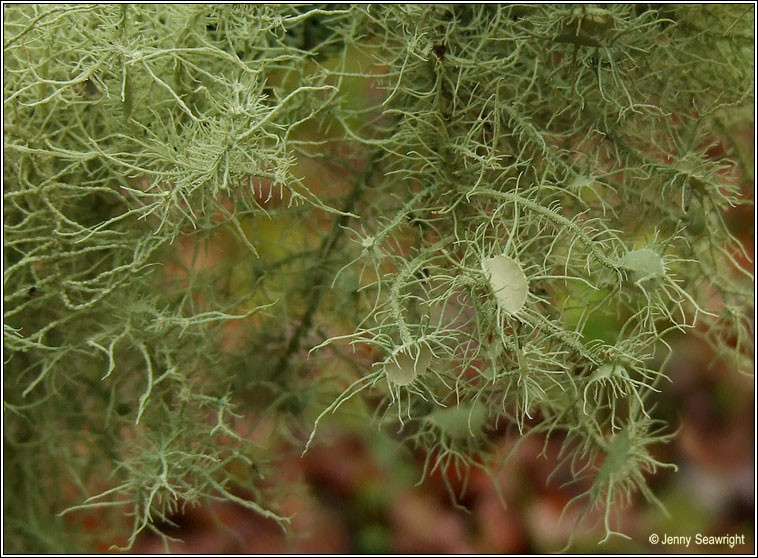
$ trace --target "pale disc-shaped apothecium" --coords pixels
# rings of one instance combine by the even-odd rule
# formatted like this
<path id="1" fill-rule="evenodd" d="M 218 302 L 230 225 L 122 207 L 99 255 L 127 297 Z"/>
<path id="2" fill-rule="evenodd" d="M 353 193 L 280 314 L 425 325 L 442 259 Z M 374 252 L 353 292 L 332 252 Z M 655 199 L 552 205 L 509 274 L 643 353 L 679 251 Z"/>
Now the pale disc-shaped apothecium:
<path id="1" fill-rule="evenodd" d="M 520 265 L 512 258 L 502 255 L 484 259 L 482 265 L 500 307 L 504 312 L 513 313 L 518 311 L 524 306 L 528 292 L 528 285 L 526 277 Z"/>
<path id="2" fill-rule="evenodd" d="M 463 403 L 447 407 L 435 409 L 426 419 L 439 428 L 442 433 L 452 440 L 461 440 L 473 436 L 478 436 L 481 432 L 487 420 L 487 409 L 485 405 L 477 401 L 470 403 Z"/>
<path id="3" fill-rule="evenodd" d="M 636 250 L 630 251 L 625 254 L 621 260 L 622 265 L 631 271 L 631 279 L 636 282 L 642 280 L 663 277 L 665 273 L 664 265 L 660 256 L 653 250 L 649 248 L 643 248 Z"/>
<path id="4" fill-rule="evenodd" d="M 413 350 L 401 350 L 388 361 L 385 367 L 385 372 L 389 381 L 396 385 L 403 386 L 410 384 L 416 378 L 425 372 L 431 363 L 432 353 L 425 346 L 419 349 Z"/>

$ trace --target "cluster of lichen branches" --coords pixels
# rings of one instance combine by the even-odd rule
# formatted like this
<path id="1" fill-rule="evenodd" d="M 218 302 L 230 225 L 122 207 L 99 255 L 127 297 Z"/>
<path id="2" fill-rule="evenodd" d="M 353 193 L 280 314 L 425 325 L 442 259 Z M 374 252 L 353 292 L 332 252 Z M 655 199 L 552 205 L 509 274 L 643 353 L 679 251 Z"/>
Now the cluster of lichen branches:
<path id="1" fill-rule="evenodd" d="M 712 140 L 729 142 L 752 103 L 753 11 L 747 6 L 449 6 L 248 6 L 7 6 L 4 15 L 4 177 L 5 517 L 14 549 L 76 548 L 65 512 L 127 509 L 133 521 L 129 545 L 142 530 L 159 531 L 181 507 L 218 498 L 233 500 L 286 525 L 256 484 L 258 463 L 277 459 L 241 434 L 247 418 L 273 414 L 302 449 L 307 413 L 327 407 L 316 422 L 362 391 L 385 392 L 377 417 L 429 455 L 424 473 L 488 465 L 487 430 L 502 422 L 528 434 L 562 437 L 562 457 L 588 489 L 577 493 L 589 512 L 598 507 L 610 535 L 610 510 L 638 490 L 653 501 L 644 476 L 662 466 L 648 450 L 671 434 L 655 420 L 648 396 L 660 388 L 668 332 L 696 330 L 745 370 L 752 366 L 752 275 L 740 267 L 741 249 L 723 218 L 726 209 L 740 203 L 738 175 L 753 177 L 748 157 L 719 161 L 707 155 Z M 311 361 L 346 355 L 344 341 L 368 346 L 371 362 L 353 361 L 361 376 L 329 406 L 327 385 L 302 368 L 306 350 L 319 346 Z M 300 172 L 305 162 L 338 168 L 341 186 L 314 185 Z M 234 323 L 247 332 L 247 348 L 228 348 Z M 361 83 L 382 91 L 378 102 L 356 100 Z M 225 258 L 203 266 L 206 250 L 221 246 Z M 325 304 L 349 296 L 355 304 Z M 271 234 L 277 224 L 291 234 Z M 616 326 L 598 333 L 597 323 Z"/>

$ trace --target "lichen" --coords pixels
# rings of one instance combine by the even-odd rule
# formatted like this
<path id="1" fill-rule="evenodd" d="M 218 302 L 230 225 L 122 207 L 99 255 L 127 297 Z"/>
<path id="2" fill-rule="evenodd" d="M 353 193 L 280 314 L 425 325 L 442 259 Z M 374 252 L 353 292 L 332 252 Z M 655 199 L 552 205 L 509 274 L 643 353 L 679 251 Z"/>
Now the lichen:
<path id="1" fill-rule="evenodd" d="M 750 201 L 752 153 L 739 138 L 753 107 L 754 13 L 741 5 L 384 5 L 16 4 L 4 6 L 4 331 L 5 551 L 21 553 L 86 552 L 95 547 L 61 512 L 97 511 L 116 530 L 125 512 L 135 519 L 126 546 L 146 531 L 161 532 L 185 506 L 232 500 L 288 527 L 277 505 L 282 486 L 236 473 L 330 441 L 315 427 L 353 398 L 373 394 L 356 411 L 368 430 L 372 418 L 429 457 L 422 473 L 486 466 L 500 439 L 481 419 L 529 435 L 568 440 L 563 453 L 572 464 L 608 455 L 590 505 L 610 507 L 634 490 L 647 497 L 648 448 L 669 438 L 652 424 L 646 394 L 661 387 L 669 331 L 706 336 L 716 354 L 750 373 L 754 357 L 753 279 L 748 256 L 725 213 Z M 277 425 L 265 448 L 239 432 L 258 420 Z M 737 147 L 717 161 L 709 150 L 717 137 Z M 590 336 L 599 322 L 614 334 Z M 91 536 L 114 539 L 104 528 Z"/>
<path id="2" fill-rule="evenodd" d="M 526 276 L 517 262 L 509 257 L 501 255 L 483 260 L 482 264 L 493 292 L 501 309 L 508 313 L 516 313 L 524 306 L 528 293 L 528 285 Z"/>

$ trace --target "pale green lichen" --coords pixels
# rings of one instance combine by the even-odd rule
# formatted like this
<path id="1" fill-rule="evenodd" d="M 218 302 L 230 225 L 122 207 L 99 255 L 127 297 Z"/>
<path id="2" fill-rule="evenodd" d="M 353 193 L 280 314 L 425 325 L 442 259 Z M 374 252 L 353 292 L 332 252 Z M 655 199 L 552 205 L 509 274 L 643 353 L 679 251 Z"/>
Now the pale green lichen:
<path id="1" fill-rule="evenodd" d="M 478 402 L 464 404 L 459 404 L 444 408 L 435 409 L 426 419 L 437 427 L 443 435 L 448 437 L 452 440 L 462 440 L 469 437 L 476 437 L 480 436 L 487 419 L 487 410 L 486 406 Z"/>
<path id="2" fill-rule="evenodd" d="M 621 263 L 625 268 L 629 270 L 632 281 L 637 282 L 662 278 L 665 274 L 665 267 L 662 259 L 654 250 L 647 248 L 633 250 L 628 252 L 621 258 Z"/>
<path id="3" fill-rule="evenodd" d="M 725 218 L 726 210 L 745 202 L 738 173 L 751 177 L 752 153 L 738 137 L 753 107 L 754 10 L 741 5 L 312 5 L 17 5 L 4 9 L 4 145 L 5 551 L 35 553 L 90 548 L 61 511 L 95 508 L 115 527 L 125 510 L 135 518 L 127 543 L 146 530 L 160 531 L 183 506 L 230 499 L 286 525 L 267 492 L 281 488 L 234 472 L 279 459 L 287 443 L 302 451 L 304 429 L 370 389 L 384 394 L 372 414 L 429 455 L 422 474 L 485 465 L 498 436 L 485 428 L 489 422 L 564 443 L 568 463 L 606 461 L 583 471 L 595 478 L 589 506 L 607 510 L 639 491 L 651 500 L 646 477 L 657 469 L 649 448 L 668 439 L 644 402 L 667 372 L 658 364 L 670 331 L 700 334 L 744 372 L 754 368 L 753 279 L 746 253 Z M 237 431 L 241 424 L 265 418 L 277 426 L 271 445 L 262 449 Z M 707 149 L 717 136 L 736 146 L 718 162 Z M 612 334 L 592 337 L 596 323 L 610 324 Z M 314 427 L 304 448 L 322 442 Z"/>
<path id="4" fill-rule="evenodd" d="M 389 381 L 393 384 L 400 386 L 406 386 L 413 382 L 416 378 L 425 373 L 431 362 L 433 354 L 426 348 L 422 347 L 415 350 L 401 350 L 390 358 L 385 366 L 385 373 Z"/>
<path id="5" fill-rule="evenodd" d="M 482 265 L 499 306 L 502 310 L 508 313 L 516 313 L 524 306 L 528 293 L 528 281 L 517 261 L 503 255 L 483 260 Z"/>

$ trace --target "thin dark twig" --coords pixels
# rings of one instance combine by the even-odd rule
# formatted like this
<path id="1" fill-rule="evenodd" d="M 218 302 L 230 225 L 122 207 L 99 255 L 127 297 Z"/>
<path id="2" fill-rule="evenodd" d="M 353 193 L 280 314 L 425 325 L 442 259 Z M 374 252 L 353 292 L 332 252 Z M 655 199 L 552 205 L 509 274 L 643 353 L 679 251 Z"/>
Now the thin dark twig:
<path id="1" fill-rule="evenodd" d="M 272 379 L 278 378 L 286 369 L 292 356 L 299 350 L 304 336 L 310 331 L 314 315 L 319 306 L 324 285 L 327 275 L 327 262 L 343 235 L 350 218 L 349 214 L 353 212 L 374 172 L 380 151 L 378 149 L 369 159 L 368 163 L 342 209 L 342 214 L 335 219 L 330 232 L 324 239 L 319 250 L 319 262 L 312 277 L 313 283 L 307 306 L 299 325 L 290 338 L 285 350 L 278 362 L 272 374 Z"/>

